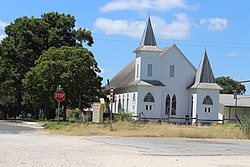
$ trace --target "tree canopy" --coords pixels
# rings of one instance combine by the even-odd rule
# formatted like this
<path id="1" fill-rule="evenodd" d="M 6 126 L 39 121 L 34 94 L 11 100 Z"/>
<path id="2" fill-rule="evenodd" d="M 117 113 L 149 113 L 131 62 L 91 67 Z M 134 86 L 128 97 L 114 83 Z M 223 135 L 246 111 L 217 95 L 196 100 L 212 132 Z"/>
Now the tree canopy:
<path id="1" fill-rule="evenodd" d="M 24 98 L 25 91 L 23 87 L 24 86 L 22 81 L 28 72 L 39 63 L 35 63 L 43 53 L 52 47 L 55 49 L 63 46 L 74 47 L 84 47 L 85 42 L 88 46 L 92 46 L 94 42 L 90 31 L 83 28 L 75 29 L 75 18 L 69 14 L 60 14 L 56 12 L 42 14 L 41 18 L 29 17 L 24 17 L 18 18 L 12 23 L 5 27 L 5 32 L 7 36 L 0 43 L 0 108 L 9 109 L 10 115 L 14 116 L 24 111 L 27 103 Z"/>
<path id="2" fill-rule="evenodd" d="M 40 106 L 40 107 L 45 106 L 54 102 L 53 95 L 58 85 L 62 85 L 67 97 L 64 103 L 73 108 L 79 107 L 79 98 L 83 108 L 89 108 L 91 103 L 97 99 L 100 95 L 101 91 L 101 78 L 95 73 L 99 72 L 99 69 L 92 53 L 85 48 L 79 47 L 70 47 L 64 46 L 59 48 L 52 47 L 47 51 L 42 54 L 36 62 L 35 68 L 34 66 L 30 71 L 26 73 L 25 79 L 23 81 L 25 89 L 27 93 L 27 98 L 32 102 Z"/>
<path id="3" fill-rule="evenodd" d="M 222 87 L 224 89 L 220 91 L 220 93 L 227 94 L 234 94 L 236 90 L 236 81 L 231 78 L 228 75 L 227 77 L 224 76 L 216 78 L 216 83 Z M 241 84 L 238 84 L 237 93 L 242 95 L 245 94 L 246 90 L 245 86 Z"/>

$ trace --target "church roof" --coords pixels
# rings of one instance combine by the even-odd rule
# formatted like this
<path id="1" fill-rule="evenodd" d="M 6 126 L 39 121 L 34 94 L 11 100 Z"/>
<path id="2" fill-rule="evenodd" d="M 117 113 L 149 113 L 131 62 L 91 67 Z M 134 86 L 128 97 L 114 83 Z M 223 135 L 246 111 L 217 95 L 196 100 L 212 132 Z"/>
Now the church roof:
<path id="1" fill-rule="evenodd" d="M 211 66 L 207 55 L 206 50 L 203 56 L 200 64 L 196 73 L 195 82 L 193 86 L 190 88 L 194 88 L 211 89 L 222 89 L 215 81 L 215 80 Z"/>
<path id="2" fill-rule="evenodd" d="M 105 89 L 110 89 L 110 87 L 116 87 L 114 88 L 122 87 L 126 87 L 133 84 L 133 83 L 135 79 L 135 59 L 134 59 L 122 70 L 111 80 L 110 79 L 109 85 L 107 85 L 106 84 Z"/>
<path id="3" fill-rule="evenodd" d="M 119 88 L 123 88 L 125 87 L 138 85 L 139 86 L 165 86 L 163 83 L 157 80 L 135 80 L 135 59 L 133 59 L 128 65 L 113 78 L 109 83 L 110 84 L 105 86 L 105 90 L 107 90 L 111 88 L 112 87 Z"/>
<path id="4" fill-rule="evenodd" d="M 141 41 L 140 46 L 133 52 L 146 51 L 156 51 L 161 52 L 161 49 L 158 48 L 157 45 L 154 34 L 151 22 L 150 17 L 149 17 L 145 28 L 144 31 Z"/>

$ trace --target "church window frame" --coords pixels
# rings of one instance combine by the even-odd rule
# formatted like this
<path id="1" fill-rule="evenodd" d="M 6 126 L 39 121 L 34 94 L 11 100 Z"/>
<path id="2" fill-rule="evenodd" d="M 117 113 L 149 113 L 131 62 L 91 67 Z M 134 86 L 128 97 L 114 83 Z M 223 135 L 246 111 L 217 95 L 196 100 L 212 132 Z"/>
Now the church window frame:
<path id="1" fill-rule="evenodd" d="M 134 94 L 133 92 L 133 96 L 132 101 L 135 102 L 136 102 L 135 92 Z"/>
<path id="2" fill-rule="evenodd" d="M 129 111 L 129 108 L 128 110 L 129 106 L 129 94 L 127 94 L 127 99 L 126 110 Z"/>
<path id="3" fill-rule="evenodd" d="M 213 103 L 212 98 L 208 95 L 203 99 L 203 103 L 201 104 L 206 105 L 213 105 Z"/>
<path id="4" fill-rule="evenodd" d="M 151 77 L 153 73 L 153 64 L 148 64 L 147 71 L 147 76 Z"/>
<path id="5" fill-rule="evenodd" d="M 170 65 L 170 74 L 169 74 L 171 78 L 174 78 L 175 76 L 175 65 Z"/>
<path id="6" fill-rule="evenodd" d="M 136 73 L 136 77 L 139 78 L 139 63 L 137 63 L 136 70 L 137 68 Z"/>
<path id="7" fill-rule="evenodd" d="M 171 99 L 169 93 L 166 98 L 165 107 L 165 115 L 169 115 L 170 114 L 171 104 Z"/>
<path id="8" fill-rule="evenodd" d="M 154 97 L 149 91 L 145 96 L 143 102 L 153 102 L 154 103 L 155 102 Z"/>
<path id="9" fill-rule="evenodd" d="M 178 113 L 176 112 L 177 106 L 177 100 L 176 95 L 173 95 L 172 100 L 172 104 L 171 115 L 175 115 Z"/>

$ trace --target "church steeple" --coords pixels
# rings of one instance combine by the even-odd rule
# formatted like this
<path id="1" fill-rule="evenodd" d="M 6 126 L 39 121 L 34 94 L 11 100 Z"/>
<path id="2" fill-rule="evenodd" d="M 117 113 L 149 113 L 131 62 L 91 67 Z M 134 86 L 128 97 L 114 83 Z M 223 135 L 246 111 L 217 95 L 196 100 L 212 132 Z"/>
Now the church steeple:
<path id="1" fill-rule="evenodd" d="M 219 89 L 220 91 L 221 87 L 215 82 L 215 78 L 209 61 L 206 50 L 205 51 L 200 64 L 196 73 L 195 79 L 195 83 L 194 84 L 191 88 L 196 88 Z"/>
<path id="2" fill-rule="evenodd" d="M 151 23 L 150 17 L 149 16 L 147 24 L 144 31 L 141 42 L 141 45 L 139 46 L 157 46 L 153 30 Z"/>
<path id="3" fill-rule="evenodd" d="M 140 45 L 139 47 L 135 49 L 134 53 L 138 53 L 143 51 L 150 52 L 159 52 L 163 51 L 159 48 L 158 48 L 154 34 L 152 26 L 150 17 L 148 17 L 148 20 L 142 36 Z"/>
<path id="4" fill-rule="evenodd" d="M 199 67 L 197 71 L 196 78 L 196 82 L 205 83 L 215 83 L 215 80 L 211 66 L 207 55 L 206 50 L 205 51 L 205 52 L 203 56 Z"/>

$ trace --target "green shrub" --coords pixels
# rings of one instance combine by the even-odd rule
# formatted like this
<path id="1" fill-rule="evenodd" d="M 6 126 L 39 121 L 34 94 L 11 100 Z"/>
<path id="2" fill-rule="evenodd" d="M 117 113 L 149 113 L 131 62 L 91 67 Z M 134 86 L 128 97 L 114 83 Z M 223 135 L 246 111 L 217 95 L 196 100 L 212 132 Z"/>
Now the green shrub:
<path id="1" fill-rule="evenodd" d="M 114 114 L 114 121 L 128 121 L 128 122 L 132 121 L 132 114 L 130 113 L 121 112 L 119 113 Z"/>
<path id="2" fill-rule="evenodd" d="M 74 123 L 78 121 L 79 119 L 79 111 L 77 110 L 72 110 L 69 114 L 68 120 L 70 121 L 68 122 Z"/>

